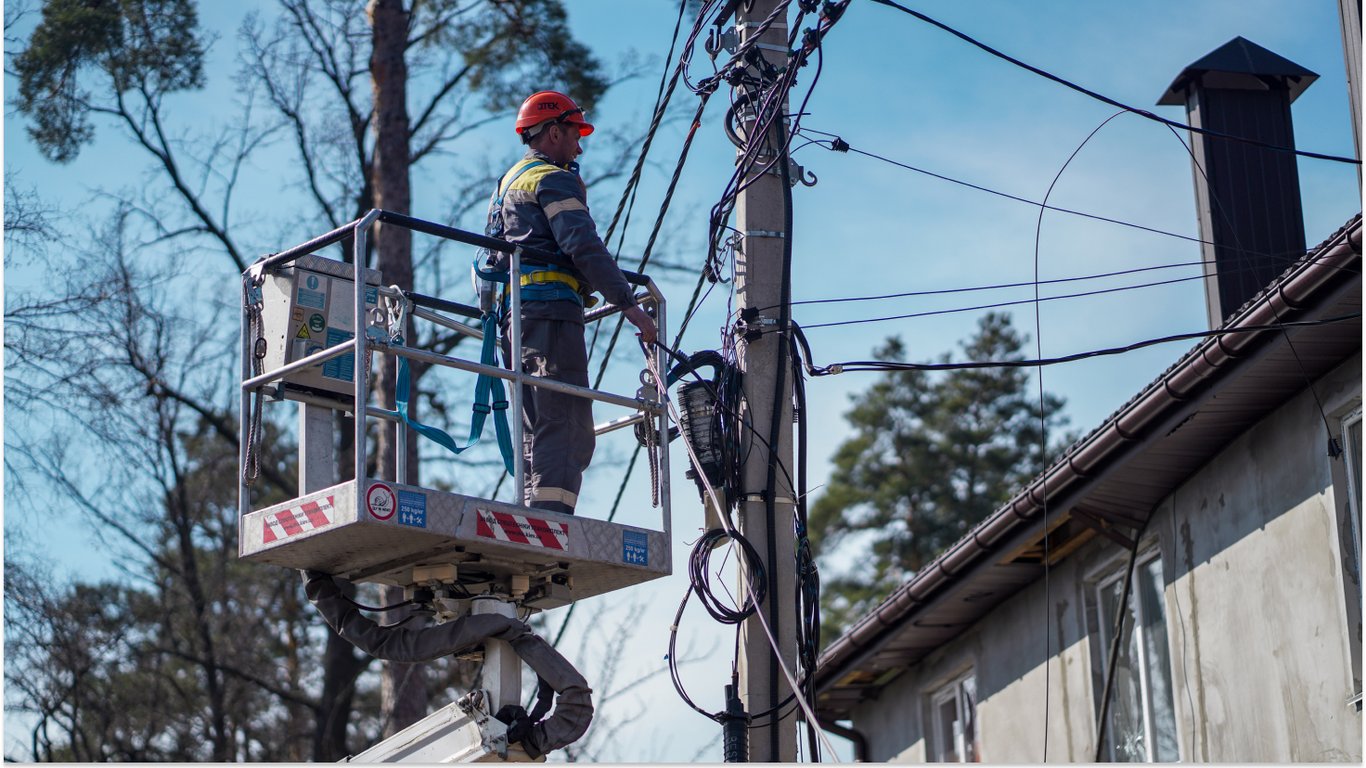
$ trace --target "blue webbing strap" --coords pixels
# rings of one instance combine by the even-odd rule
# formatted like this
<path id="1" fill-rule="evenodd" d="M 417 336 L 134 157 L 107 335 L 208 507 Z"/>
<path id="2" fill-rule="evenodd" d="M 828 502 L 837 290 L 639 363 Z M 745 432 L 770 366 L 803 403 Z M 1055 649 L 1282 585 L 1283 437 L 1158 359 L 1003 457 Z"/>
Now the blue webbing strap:
<path id="1" fill-rule="evenodd" d="M 411 419 L 409 415 L 409 394 L 410 382 L 409 365 L 406 357 L 399 356 L 395 390 L 396 409 L 404 423 L 422 435 L 436 442 L 454 453 L 459 454 L 475 445 L 481 437 L 488 414 L 493 413 L 497 440 L 506 470 L 511 475 L 515 474 L 511 435 L 507 419 L 508 402 L 502 380 L 496 377 L 480 374 L 477 379 L 469 434 L 466 444 L 461 447 L 446 431 Z M 484 337 L 481 354 L 481 363 L 489 366 L 497 365 L 496 354 L 497 327 L 492 314 L 484 316 Z"/>

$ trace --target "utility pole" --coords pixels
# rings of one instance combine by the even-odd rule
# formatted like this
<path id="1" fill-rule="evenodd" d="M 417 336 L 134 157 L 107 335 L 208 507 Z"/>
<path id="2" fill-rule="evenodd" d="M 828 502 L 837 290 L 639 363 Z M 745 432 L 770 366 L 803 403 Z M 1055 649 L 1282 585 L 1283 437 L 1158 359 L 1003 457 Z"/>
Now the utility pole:
<path id="1" fill-rule="evenodd" d="M 766 144 L 753 173 L 760 177 L 738 194 L 735 217 L 743 239 L 736 253 L 736 289 L 740 309 L 758 308 L 763 335 L 738 344 L 749 423 L 762 439 L 752 433 L 746 439 L 752 444 L 744 466 L 745 494 L 739 503 L 738 528 L 763 559 L 768 586 L 764 605 L 760 609 L 781 651 L 782 664 L 795 673 L 798 617 L 794 614 L 795 566 L 793 523 L 795 494 L 788 479 L 792 474 L 792 379 L 784 335 L 778 332 L 779 317 L 790 317 L 790 308 L 781 306 L 786 231 L 783 180 L 774 158 L 787 128 L 776 128 L 766 136 L 752 139 Z M 776 708 L 792 691 L 778 664 L 767 633 L 757 616 L 751 616 L 742 624 L 739 666 L 741 700 L 750 716 L 773 709 L 773 714 L 755 719 L 749 734 L 751 762 L 796 762 L 796 717 L 791 714 L 780 722 Z M 754 0 L 737 4 L 736 27 L 742 46 L 781 2 L 777 0 Z M 775 71 L 787 65 L 787 22 L 784 14 L 760 36 L 758 49 Z M 757 98 L 744 122 L 746 135 L 751 137 Z M 771 437 L 775 408 L 780 409 L 777 441 Z M 777 473 L 769 471 L 773 462 L 780 462 Z M 751 66 L 751 75 L 764 76 Z M 786 115 L 786 98 L 780 112 Z"/>

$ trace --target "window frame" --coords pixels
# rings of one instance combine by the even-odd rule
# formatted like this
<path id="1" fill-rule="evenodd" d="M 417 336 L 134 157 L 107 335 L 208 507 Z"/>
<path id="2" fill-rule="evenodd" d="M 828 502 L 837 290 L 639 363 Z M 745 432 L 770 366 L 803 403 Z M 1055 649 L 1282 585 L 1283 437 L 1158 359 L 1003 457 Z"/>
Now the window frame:
<path id="1" fill-rule="evenodd" d="M 968 668 L 932 690 L 929 695 L 931 733 L 929 762 L 948 763 L 981 762 L 980 745 L 980 730 L 977 726 L 976 673 L 974 668 Z M 948 729 L 953 735 L 954 742 L 951 746 L 944 743 L 945 724 L 942 711 L 943 705 L 953 701 L 956 722 L 961 723 L 965 721 L 965 711 L 969 712 L 966 721 L 971 724 L 973 737 L 969 742 L 964 728 L 954 732 L 950 723 Z M 957 756 L 957 760 L 949 760 L 946 755 L 946 747 L 951 747 Z M 972 692 L 970 697 L 965 686 L 970 680 Z"/>
<path id="2" fill-rule="evenodd" d="M 1359 577 L 1361 570 L 1361 518 L 1360 499 L 1362 490 L 1360 472 L 1362 457 L 1358 454 L 1360 449 L 1354 447 L 1349 437 L 1351 425 L 1362 425 L 1363 415 L 1362 405 L 1358 404 L 1354 409 L 1340 419 L 1340 424 L 1346 471 L 1347 491 L 1347 509 L 1352 537 L 1351 550 L 1355 558 L 1354 565 Z"/>
<path id="3" fill-rule="evenodd" d="M 1345 513 L 1345 526 L 1339 521 L 1338 530 L 1349 534 L 1350 546 L 1339 546 L 1340 557 L 1350 556 L 1354 560 L 1340 564 L 1343 571 L 1343 592 L 1346 626 L 1353 676 L 1359 679 L 1352 681 L 1347 706 L 1360 714 L 1362 710 L 1362 690 L 1359 684 L 1361 651 L 1351 634 L 1352 618 L 1354 614 L 1352 602 L 1361 600 L 1360 588 L 1352 589 L 1351 584 L 1360 585 L 1362 573 L 1362 552 L 1361 547 L 1362 525 L 1361 497 L 1363 479 L 1361 475 L 1362 464 L 1361 447 L 1354 444 L 1350 436 L 1353 425 L 1360 431 L 1363 427 L 1363 406 L 1360 400 L 1338 418 L 1339 435 L 1346 500 L 1340 507 Z M 1355 579 L 1349 574 L 1354 571 Z"/>
<path id="4" fill-rule="evenodd" d="M 1131 571 L 1136 582 L 1130 586 L 1129 599 L 1132 608 L 1116 604 L 1116 611 L 1132 610 L 1135 620 L 1133 631 L 1137 632 L 1137 658 L 1131 661 L 1138 668 L 1140 703 L 1142 707 L 1145 762 L 1157 762 L 1156 752 L 1157 748 L 1151 674 L 1147 637 L 1149 631 L 1137 583 L 1143 571 L 1154 562 L 1164 563 L 1158 539 L 1142 542 L 1130 568 L 1128 554 L 1117 554 L 1091 570 L 1085 577 L 1085 596 L 1089 610 L 1094 610 L 1097 637 L 1096 654 L 1092 661 L 1102 681 L 1108 675 L 1109 653 L 1112 638 L 1114 616 L 1105 617 L 1106 591 L 1117 583 L 1122 583 Z M 1110 724 L 1109 719 L 1114 717 L 1114 698 L 1116 691 L 1110 690 L 1111 704 L 1107 714 L 1107 722 L 1101 722 L 1095 736 L 1098 741 L 1105 740 L 1105 762 L 1118 763 L 1113 735 L 1108 733 Z M 1171 666 L 1170 635 L 1166 633 L 1159 640 L 1168 646 L 1166 673 L 1169 687 L 1173 685 L 1175 674 Z M 1165 583 L 1159 585 L 1164 607 L 1163 626 L 1169 627 L 1170 618 L 1165 599 Z M 1180 724 L 1177 719 L 1175 730 L 1176 761 L 1181 761 Z M 1100 712 L 1100 697 L 1105 689 L 1101 686 L 1093 692 L 1096 715 Z M 1176 711 L 1173 705 L 1172 714 L 1176 719 Z"/>

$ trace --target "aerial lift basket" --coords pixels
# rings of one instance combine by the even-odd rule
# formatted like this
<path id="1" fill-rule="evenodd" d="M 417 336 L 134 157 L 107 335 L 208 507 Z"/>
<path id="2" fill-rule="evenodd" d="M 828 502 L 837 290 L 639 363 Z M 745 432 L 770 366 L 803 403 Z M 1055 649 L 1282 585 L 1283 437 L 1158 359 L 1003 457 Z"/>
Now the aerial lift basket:
<path id="1" fill-rule="evenodd" d="M 240 557 L 251 562 L 320 571 L 354 581 L 433 590 L 437 608 L 485 593 L 529 609 L 548 609 L 671 574 L 671 543 L 667 440 L 652 441 L 660 472 L 654 481 L 662 510 L 659 530 L 593 519 L 591 507 L 574 516 L 406 483 L 405 425 L 397 412 L 371 404 L 368 384 L 377 355 L 400 355 L 423 363 L 498 377 L 508 382 L 511 415 L 520 413 L 521 385 L 547 386 L 622 408 L 627 414 L 597 426 L 599 434 L 645 422 L 645 434 L 668 435 L 667 415 L 652 385 L 629 396 L 538 379 L 471 360 L 396 344 L 385 328 L 396 310 L 479 339 L 483 331 L 468 320 L 480 317 L 478 309 L 384 286 L 380 274 L 367 268 L 359 285 L 350 264 L 316 255 L 322 249 L 350 238 L 356 261 L 362 261 L 368 232 L 376 221 L 474 245 L 509 251 L 507 243 L 397 214 L 373 210 L 363 218 L 292 249 L 263 258 L 244 274 L 241 409 Z M 299 402 L 299 492 L 289 501 L 255 507 L 247 471 L 261 431 L 259 400 Z M 396 428 L 399 454 L 391 479 L 367 476 L 366 437 L 373 428 Z M 337 483 L 337 426 L 336 412 L 353 413 L 354 462 L 348 478 Z M 666 302 L 652 280 L 628 273 L 628 279 L 643 289 L 637 299 L 653 312 L 663 334 Z M 513 290 L 510 335 L 515 349 L 520 349 L 519 297 Z M 609 306 L 590 311 L 585 321 L 597 322 L 621 311 Z M 522 419 L 510 417 L 514 445 L 521 445 Z M 518 461 L 514 488 L 524 488 L 523 469 Z M 521 250 L 510 253 L 516 275 Z"/>

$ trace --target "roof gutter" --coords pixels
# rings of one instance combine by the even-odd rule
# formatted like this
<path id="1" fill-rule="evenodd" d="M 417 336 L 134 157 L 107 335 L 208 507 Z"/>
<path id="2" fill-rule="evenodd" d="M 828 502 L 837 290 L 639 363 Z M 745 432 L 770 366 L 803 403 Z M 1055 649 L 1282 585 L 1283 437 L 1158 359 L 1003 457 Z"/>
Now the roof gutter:
<path id="1" fill-rule="evenodd" d="M 885 632 L 899 625 L 902 619 L 987 554 L 1006 537 L 1019 531 L 1024 524 L 1036 522 L 1045 499 L 1057 499 L 1062 493 L 1093 479 L 1102 466 L 1126 448 L 1165 432 L 1150 429 L 1168 419 L 1172 410 L 1206 398 L 1213 390 L 1200 392 L 1207 382 L 1219 376 L 1224 368 L 1247 356 L 1262 339 L 1278 330 L 1262 330 L 1208 337 L 1091 434 L 1079 441 L 1032 483 L 969 532 L 828 647 L 817 660 L 817 690 L 835 683 L 846 667 L 869 652 Z M 1362 241 L 1360 214 L 1345 227 L 1251 301 L 1225 323 L 1224 329 L 1275 324 L 1304 306 L 1351 261 L 1361 255 Z"/>

